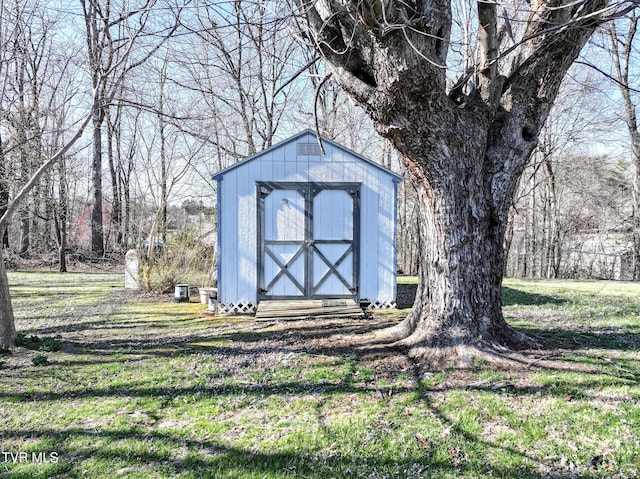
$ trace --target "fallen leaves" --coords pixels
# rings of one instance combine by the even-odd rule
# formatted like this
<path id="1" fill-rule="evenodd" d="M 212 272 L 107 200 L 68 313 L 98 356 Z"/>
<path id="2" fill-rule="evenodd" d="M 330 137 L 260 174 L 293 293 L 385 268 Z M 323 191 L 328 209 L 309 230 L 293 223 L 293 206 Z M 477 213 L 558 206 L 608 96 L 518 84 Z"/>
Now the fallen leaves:
<path id="1" fill-rule="evenodd" d="M 433 441 L 432 441 L 428 439 L 423 435 L 419 433 L 416 433 L 415 436 L 414 436 L 419 446 L 420 446 L 428 450 L 432 449 L 433 445 Z"/>

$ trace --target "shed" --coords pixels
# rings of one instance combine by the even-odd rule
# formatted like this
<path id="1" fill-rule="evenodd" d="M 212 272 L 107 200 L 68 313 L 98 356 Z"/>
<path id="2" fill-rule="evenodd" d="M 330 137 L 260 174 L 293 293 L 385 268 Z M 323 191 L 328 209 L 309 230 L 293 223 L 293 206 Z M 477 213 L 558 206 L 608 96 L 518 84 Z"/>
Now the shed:
<path id="1" fill-rule="evenodd" d="M 395 307 L 396 289 L 396 215 L 398 175 L 330 140 L 322 138 L 325 154 L 321 153 L 315 132 L 306 130 L 266 150 L 250 157 L 214 175 L 213 179 L 217 181 L 218 241 L 218 300 L 221 313 L 253 313 L 261 300 L 284 300 L 351 298 L 356 301 L 369 300 L 374 308 Z"/>

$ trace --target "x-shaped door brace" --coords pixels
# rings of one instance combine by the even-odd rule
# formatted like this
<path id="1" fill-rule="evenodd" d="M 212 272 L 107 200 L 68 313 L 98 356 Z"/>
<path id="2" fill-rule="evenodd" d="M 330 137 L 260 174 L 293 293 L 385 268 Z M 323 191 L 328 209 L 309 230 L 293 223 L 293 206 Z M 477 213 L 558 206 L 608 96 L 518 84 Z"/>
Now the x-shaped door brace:
<path id="1" fill-rule="evenodd" d="M 318 291 L 324 282 L 333 274 L 338 278 L 349 291 L 353 291 L 354 286 L 342 276 L 337 269 L 353 250 L 353 244 L 351 244 L 335 264 L 328 260 L 315 244 L 313 244 L 313 251 L 318 254 L 319 258 L 330 268 L 313 288 L 314 292 Z"/>
<path id="2" fill-rule="evenodd" d="M 290 259 L 284 264 L 280 260 L 268 247 L 265 247 L 265 251 L 281 270 L 274 276 L 274 277 L 264 291 L 270 291 L 280 278 L 285 275 L 292 281 L 302 294 L 304 295 L 305 289 L 291 273 L 288 269 L 301 255 L 304 251 L 304 245 L 302 245 Z"/>

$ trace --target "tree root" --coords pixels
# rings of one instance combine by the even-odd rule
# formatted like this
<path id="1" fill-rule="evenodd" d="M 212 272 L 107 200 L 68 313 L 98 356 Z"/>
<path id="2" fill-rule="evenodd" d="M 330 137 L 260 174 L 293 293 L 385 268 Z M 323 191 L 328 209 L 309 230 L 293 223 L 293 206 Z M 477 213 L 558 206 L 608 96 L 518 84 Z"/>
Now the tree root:
<path id="1" fill-rule="evenodd" d="M 494 365 L 499 368 L 512 366 L 514 362 L 520 364 L 529 362 L 519 351 L 542 347 L 538 341 L 508 326 L 502 330 L 497 338 L 474 338 L 467 335 L 439 335 L 418 330 L 410 334 L 405 323 L 402 322 L 394 326 L 372 333 L 366 340 L 365 347 L 375 348 L 383 345 L 392 348 L 403 350 L 407 356 L 423 367 L 429 369 L 441 369 L 445 367 L 451 367 L 463 369 L 472 367 L 479 361 Z"/>
<path id="2" fill-rule="evenodd" d="M 370 341 L 373 343 L 383 344 L 384 343 L 395 343 L 402 340 L 406 338 L 411 334 L 409 330 L 403 321 L 395 325 L 388 328 L 382 329 L 374 332 L 370 334 Z"/>
<path id="3" fill-rule="evenodd" d="M 486 346 L 481 346 L 477 344 L 461 344 L 449 346 L 430 346 L 422 344 L 411 347 L 407 349 L 407 355 L 417 364 L 423 369 L 436 370 L 440 370 L 446 367 L 453 367 L 459 369 L 469 369 L 479 364 L 485 364 L 500 368 L 509 368 L 514 362 L 522 363 L 522 359 L 518 358 L 518 354 L 508 349 L 502 350 Z"/>

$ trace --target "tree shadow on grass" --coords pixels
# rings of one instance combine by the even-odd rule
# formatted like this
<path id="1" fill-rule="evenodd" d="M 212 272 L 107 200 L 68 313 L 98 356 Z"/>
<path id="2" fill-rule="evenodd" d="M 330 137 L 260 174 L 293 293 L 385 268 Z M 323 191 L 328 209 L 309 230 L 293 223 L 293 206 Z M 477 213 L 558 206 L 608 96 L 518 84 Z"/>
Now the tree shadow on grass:
<path id="1" fill-rule="evenodd" d="M 94 356 L 98 363 L 113 356 L 138 360 L 180 357 L 211 362 L 222 369 L 196 378 L 176 373 L 173 381 L 159 384 L 150 376 L 140 379 L 136 376 L 111 384 L 78 385 L 52 390 L 40 386 L 24 391 L 0 390 L 0 397 L 11 402 L 30 401 L 35 405 L 60 404 L 67 400 L 127 398 L 134 401 L 140 398 L 157 400 L 163 407 L 200 398 L 228 400 L 249 398 L 253 406 L 266 398 L 341 398 L 343 394 L 378 400 L 384 387 L 394 394 L 418 394 L 417 405 L 438 418 L 443 428 L 449 427 L 466 447 L 502 451 L 524 462 L 541 463 L 529 453 L 487 439 L 467 429 L 438 406 L 434 396 L 454 391 L 479 391 L 507 397 L 583 398 L 602 388 L 604 375 L 608 386 L 628 385 L 633 378 L 623 371 L 603 372 L 598 357 L 575 381 L 569 377 L 556 380 L 554 385 L 504 383 L 493 381 L 472 382 L 474 374 L 430 388 L 421 384 L 419 373 L 422 369 L 405 356 L 402 350 L 381 345 L 365 347 L 354 338 L 369 334 L 394 324 L 393 320 L 378 319 L 369 321 L 299 321 L 280 325 L 258 324 L 248 321 L 232 324 L 217 320 L 194 331 L 181 327 L 190 323 L 189 319 L 144 322 L 137 312 L 127 320 L 126 315 L 113 322 L 113 317 L 58 332 L 72 336 L 74 340 L 66 339 L 86 363 Z M 243 442 L 225 438 L 194 440 L 192 430 L 177 434 L 133 426 L 122 431 L 77 428 L 21 431 L 8 429 L 2 437 L 4 441 L 26 437 L 49 439 L 63 445 L 75 435 L 101 441 L 100 445 L 83 449 L 61 451 L 71 462 L 70 475 L 77 474 L 83 461 L 97 460 L 131 469 L 131 475 L 143 474 L 147 467 L 167 468 L 174 475 L 201 470 L 204 477 L 306 477 L 310 478 L 341 477 L 411 477 L 401 471 L 414 471 L 416 476 L 486 476 L 534 478 L 539 476 L 533 468 L 460 460 L 455 449 L 422 450 L 418 446 L 401 458 L 369 451 L 341 453 L 327 451 L 327 444 L 315 442 L 307 446 L 272 449 L 268 445 L 246 446 Z M 574 343 L 576 349 L 608 345 L 612 348 L 629 350 L 639 335 L 615 330 L 579 334 L 560 328 L 548 330 L 531 326 L 525 332 L 548 340 L 559 347 Z M 307 367 L 312 375 L 326 369 L 344 369 L 336 379 L 291 378 L 271 379 L 272 372 L 293 367 Z M 176 449 L 187 446 L 187 453 L 160 452 L 161 447 L 133 453 L 126 444 L 117 443 L 128 440 L 165 443 Z M 559 304 L 557 298 L 512 291 L 506 294 L 514 304 Z M 328 441 L 341 442 L 340 430 L 319 417 Z M 393 382 L 407 368 L 415 373 L 414 382 L 403 386 Z M 374 379 L 364 381 L 356 377 L 357 366 L 374 369 Z M 539 363 L 535 368 L 562 371 L 565 366 L 558 363 L 549 366 Z M 278 362 L 289 354 L 301 362 L 288 366 Z M 122 334 L 128 325 L 141 328 L 141 335 Z M 115 326 L 111 333 L 101 331 L 110 324 Z M 391 427 L 388 437 L 401 430 Z M 531 365 L 523 362 L 521 369 L 525 370 Z M 91 331 L 101 329 L 100 337 Z M 620 343 L 620 335 L 629 340 Z"/>
<path id="2" fill-rule="evenodd" d="M 567 304 L 567 300 L 553 296 L 533 293 L 506 286 L 502 286 L 502 296 L 503 306 L 513 306 L 517 305 L 522 306 L 557 305 Z"/>
<path id="3" fill-rule="evenodd" d="M 566 386 L 542 387 L 507 385 L 498 389 L 485 382 L 475 385 L 444 385 L 433 389 L 421 384 L 422 369 L 413 362 L 414 384 L 406 387 L 391 386 L 394 394 L 418 393 L 422 404 L 452 435 L 452 439 L 424 447 L 417 443 L 413 448 L 401 447 L 406 451 L 400 457 L 371 450 L 344 452 L 333 450 L 328 444 L 346 445 L 342 430 L 331 425 L 324 417 L 328 406 L 322 402 L 332 397 L 345 394 L 373 397 L 379 392 L 378 385 L 358 381 L 355 374 L 359 357 L 356 351 L 352 351 L 346 372 L 338 382 L 306 381 L 277 381 L 185 387 L 150 387 L 145 383 L 130 383 L 116 387 L 85 388 L 57 393 L 46 392 L 17 396 L 2 394 L 7 400 L 55 403 L 69 399 L 122 397 L 134 399 L 140 397 L 164 399 L 162 407 L 168 407 L 180 398 L 211 398 L 254 397 L 252 408 L 258 407 L 255 402 L 271 396 L 300 398 L 308 395 L 318 399 L 316 413 L 324 436 L 321 441 L 316 435 L 309 443 L 272 449 L 269 445 L 248 447 L 229 439 L 194 439 L 192 432 L 184 431 L 177 433 L 156 428 L 136 426 L 115 430 L 74 427 L 65 429 L 5 430 L 2 439 L 9 442 L 31 438 L 59 445 L 55 447 L 61 459 L 63 471 L 72 475 L 83 469 L 82 462 L 90 460 L 93 464 L 102 462 L 127 474 L 162 471 L 176 475 L 196 471 L 203 477 L 305 477 L 315 479 L 330 477 L 385 477 L 403 479 L 410 477 L 454 477 L 468 474 L 481 477 L 517 477 L 528 479 L 541 477 L 539 470 L 552 469 L 562 474 L 569 471 L 507 443 L 501 444 L 470 431 L 442 409 L 432 393 L 459 390 L 482 391 L 500 395 L 536 397 L 548 395 L 558 397 L 571 395 L 579 399 L 585 391 L 598 389 L 599 380 L 576 383 L 573 389 Z M 482 461 L 467 452 L 484 449 L 509 456 L 513 460 L 505 462 Z M 214 348 L 210 353 L 245 354 L 247 349 Z M 402 432 L 403 424 L 391 425 L 383 434 L 391 438 Z M 8 472 L 8 478 L 30 477 L 32 471 L 20 472 Z M 75 451 L 66 445 L 88 442 L 96 444 Z M 338 348 L 333 356 L 344 355 L 344 349 Z M 134 443 L 145 444 L 139 449 Z"/>
<path id="4" fill-rule="evenodd" d="M 53 362 L 49 367 L 103 366 L 112 368 L 120 363 L 122 371 L 140 371 L 115 384 L 99 384 L 52 390 L 31 387 L 27 390 L 0 389 L 0 399 L 15 402 L 41 402 L 48 403 L 73 399 L 120 398 L 156 398 L 168 403 L 177 398 L 203 397 L 295 397 L 320 394 L 330 396 L 343 394 L 380 395 L 379 381 L 389 384 L 388 389 L 395 394 L 413 393 L 417 391 L 439 393 L 457 390 L 479 390 L 512 396 L 533 397 L 545 396 L 563 398 L 569 394 L 575 397 L 587 397 L 590 391 L 600 390 L 604 386 L 627 386 L 640 378 L 635 358 L 613 360 L 601 355 L 578 354 L 573 358 L 551 364 L 544 362 L 537 363 L 534 356 L 523 357 L 519 371 L 512 369 L 505 371 L 511 374 L 530 376 L 537 370 L 576 373 L 575 364 L 580 365 L 579 377 L 563 379 L 552 386 L 526 384 L 517 386 L 510 382 L 504 384 L 498 379 L 475 383 L 476 370 L 460 371 L 455 381 L 425 389 L 418 379 L 414 385 L 397 385 L 397 378 L 409 370 L 425 372 L 425 368 L 406 356 L 402 350 L 381 346 L 361 348 L 347 342 L 283 344 L 277 340 L 267 345 L 262 334 L 259 340 L 231 334 L 223 337 L 234 339 L 228 343 L 212 346 L 172 341 L 155 347 L 119 343 L 116 349 L 82 350 L 82 359 L 77 361 L 66 358 L 57 365 Z M 206 361 L 213 367 L 196 377 L 186 374 L 175 375 L 171 383 L 158 385 L 151 375 L 155 363 L 144 366 L 146 360 L 155 361 L 176 358 L 181 361 L 194 359 Z M 356 365 L 371 371 L 372 377 L 368 379 L 356 378 Z M 212 336 L 205 338 L 188 337 L 189 341 L 210 340 Z M 499 370 L 486 365 L 485 371 Z M 282 364 L 283 358 L 288 358 L 288 364 Z M 562 350 L 555 357 L 563 358 Z"/>
<path id="5" fill-rule="evenodd" d="M 512 287 L 502 286 L 502 294 L 503 306 L 512 306 L 519 305 L 524 306 L 547 305 L 561 305 L 568 302 L 564 299 L 551 296 L 527 292 Z M 397 304 L 400 309 L 410 308 L 413 304 L 417 290 L 418 284 L 413 284 L 399 283 L 397 286 Z"/>
<path id="6" fill-rule="evenodd" d="M 199 477 L 217 479 L 241 477 L 246 478 L 277 478 L 300 477 L 311 479 L 344 478 L 380 478 L 399 479 L 431 477 L 458 477 L 467 474 L 484 477 L 516 477 L 524 479 L 532 479 L 541 477 L 527 467 L 491 464 L 487 462 L 458 460 L 451 454 L 434 454 L 416 446 L 406 449 L 401 458 L 394 458 L 395 450 L 360 450 L 348 452 L 330 451 L 312 443 L 293 445 L 268 452 L 260 449 L 236 446 L 208 438 L 196 438 L 173 432 L 137 428 L 107 429 L 71 427 L 67 429 L 6 430 L 3 435 L 5 441 L 21 442 L 35 439 L 56 446 L 51 449 L 57 453 L 59 460 L 51 475 L 46 474 L 38 464 L 25 468 L 23 464 L 4 464 L 7 469 L 3 476 L 8 479 L 32 479 L 35 468 L 39 472 L 38 477 L 60 477 L 61 472 L 74 477 L 82 474 L 84 461 L 91 461 L 93 468 L 126 477 L 155 477 L 180 476 L 192 472 Z M 83 444 L 79 449 L 72 445 Z M 332 439 L 333 433 L 326 439 Z M 339 441 L 344 439 L 334 436 Z"/>
<path id="7" fill-rule="evenodd" d="M 189 356 L 195 354 L 221 355 L 228 358 L 246 357 L 248 361 L 261 355 L 274 353 L 321 354 L 336 357 L 352 355 L 383 358 L 403 355 L 404 351 L 382 344 L 364 347 L 353 338 L 364 337 L 395 324 L 397 320 L 385 318 L 370 320 L 340 320 L 294 321 L 281 324 L 259 323 L 248 320 L 226 324 L 224 319 L 217 318 L 211 322 L 193 317 L 193 314 L 164 320 L 147 320 L 142 318 L 152 313 L 135 313 L 129 318 L 121 312 L 114 312 L 108 318 L 82 323 L 69 323 L 48 327 L 34 328 L 33 333 L 59 334 L 76 333 L 63 341 L 66 352 L 83 354 L 82 362 L 87 365 L 90 361 L 85 356 L 106 357 L 116 354 L 136 358 Z M 519 328 L 524 333 L 543 340 L 548 349 L 560 348 L 577 350 L 587 348 L 614 349 L 628 351 L 638 347 L 640 336 L 636 332 L 611 328 L 594 332 L 575 331 L 569 328 L 548 328 L 526 325 Z M 529 294 L 506 287 L 506 296 L 521 303 L 536 304 L 562 303 L 557 298 Z M 142 331 L 140 335 L 128 334 L 138 328 Z M 143 333 L 150 328 L 154 331 L 152 337 Z M 199 322 L 195 331 L 188 330 L 195 322 Z M 90 332 L 96 328 L 100 331 L 97 335 Z"/>
<path id="8" fill-rule="evenodd" d="M 195 331 L 187 329 L 181 330 L 177 324 L 181 321 L 140 321 L 133 319 L 128 321 L 109 321 L 105 320 L 31 329 L 28 334 L 57 334 L 85 332 L 89 333 L 93 330 L 100 330 L 100 335 L 93 334 L 77 335 L 64 340 L 67 351 L 101 356 L 115 354 L 145 355 L 172 357 L 183 354 L 210 353 L 214 354 L 225 350 L 227 355 L 256 354 L 271 352 L 295 352 L 299 353 L 312 352 L 319 354 L 324 350 L 327 354 L 339 356 L 353 354 L 354 346 L 347 338 L 367 335 L 395 324 L 395 320 L 336 320 L 296 321 L 278 325 L 275 330 L 272 324 L 258 323 L 248 320 L 240 324 L 234 323 L 239 329 L 230 326 L 223 329 L 207 328 L 205 324 Z M 207 346 L 210 342 L 221 343 L 234 343 L 233 347 Z M 137 328 L 140 327 L 141 335 L 123 334 Z M 157 332 L 152 336 L 144 334 L 145 328 L 152 328 Z M 118 332 L 119 336 L 104 334 L 103 331 L 107 333 L 111 331 Z"/>
<path id="9" fill-rule="evenodd" d="M 640 350 L 640 332 L 628 327 L 600 327 L 591 331 L 579 329 L 563 328 L 536 327 L 535 325 L 521 325 L 518 329 L 528 335 L 541 339 L 549 349 L 587 350 L 592 349 L 627 351 L 636 351 Z"/>
<path id="10" fill-rule="evenodd" d="M 108 318 L 76 324 L 70 323 L 33 329 L 35 333 L 62 334 L 65 352 L 81 354 L 83 359 L 77 364 L 91 364 L 90 356 L 96 357 L 96 365 L 115 354 L 122 358 L 130 357 L 135 360 L 150 358 L 169 358 L 199 354 L 236 359 L 236 364 L 249 363 L 266 354 L 310 354 L 340 357 L 355 355 L 362 359 L 402 357 L 405 351 L 383 344 L 363 346 L 356 338 L 364 337 L 395 324 L 396 319 L 380 318 L 369 320 L 297 321 L 280 324 L 258 323 L 248 320 L 226 324 L 225 320 L 217 318 L 210 322 L 189 315 L 163 320 L 151 320 L 141 319 L 151 313 L 135 313 L 129 318 L 121 312 L 113 312 Z M 640 335 L 634 331 L 612 328 L 596 331 L 576 331 L 569 328 L 544 328 L 532 324 L 519 327 L 520 331 L 544 341 L 547 349 L 561 349 L 582 350 L 586 348 L 613 349 L 624 351 L 634 350 L 640 343 Z M 507 297 L 514 302 L 533 304 L 555 304 L 563 302 L 553 297 L 529 294 L 505 287 Z M 199 322 L 194 331 L 190 330 L 194 322 Z M 142 334 L 128 333 L 139 328 Z M 144 335 L 150 327 L 153 335 Z M 70 335 L 65 339 L 66 333 L 80 333 Z M 66 363 L 74 365 L 67 357 Z M 94 335 L 91 330 L 100 330 Z"/>
<path id="11" fill-rule="evenodd" d="M 222 478 L 227 477 L 305 477 L 313 479 L 336 477 L 385 477 L 403 479 L 410 477 L 454 477 L 458 476 L 540 478 L 539 469 L 556 467 L 548 461 L 526 451 L 488 439 L 468 429 L 438 405 L 434 395 L 457 391 L 480 391 L 507 397 L 528 397 L 581 398 L 602 386 L 602 371 L 596 371 L 573 382 L 569 379 L 559 380 L 552 386 L 537 385 L 497 384 L 485 381 L 472 384 L 466 379 L 426 388 L 421 381 L 422 368 L 406 357 L 401 350 L 386 347 L 362 348 L 350 340 L 354 334 L 366 334 L 389 325 L 390 321 L 373 321 L 294 322 L 275 329 L 246 323 L 246 331 L 222 330 L 200 331 L 177 338 L 166 338 L 162 344 L 149 344 L 134 338 L 116 338 L 86 342 L 83 346 L 83 354 L 107 355 L 112 354 L 169 358 L 177 355 L 212 361 L 229 368 L 207 376 L 175 376 L 172 382 L 159 385 L 150 379 L 139 380 L 132 378 L 123 383 L 49 390 L 33 388 L 25 392 L 0 391 L 0 398 L 10 402 L 30 402 L 36 404 L 60 404 L 68 400 L 125 398 L 134 401 L 139 398 L 154 399 L 163 408 L 179 403 L 203 399 L 234 403 L 239 398 L 257 408 L 265 398 L 313 398 L 319 402 L 318 417 L 324 437 L 307 439 L 307 444 L 275 447 L 258 442 L 251 446 L 223 435 L 200 439 L 190 430 L 175 432 L 152 426 L 133 425 L 128 428 L 116 430 L 71 427 L 64 429 L 4 430 L 2 437 L 5 443 L 31 438 L 59 445 L 63 471 L 71 476 L 79 474 L 85 461 L 104 462 L 106 468 L 122 469 L 124 475 L 160 475 L 160 470 L 174 476 L 196 471 L 202 477 Z M 339 427 L 335 427 L 322 417 L 328 410 L 320 404 L 324 400 L 351 395 L 379 400 L 381 384 L 378 377 L 366 381 L 356 377 L 357 368 L 385 365 L 398 356 L 405 363 L 391 367 L 391 374 L 397 376 L 402 368 L 408 367 L 415 380 L 405 385 L 391 384 L 385 387 L 394 394 L 417 394 L 419 398 L 415 403 L 437 418 L 443 429 L 451 428 L 453 440 L 427 448 L 402 445 L 403 454 L 386 453 L 369 449 L 358 451 L 355 444 L 352 449 L 331 450 L 330 443 L 342 444 L 345 440 Z M 337 379 L 270 379 L 274 368 L 292 369 L 279 363 L 263 366 L 260 361 L 271 354 L 277 359 L 293 353 L 298 359 L 310 355 L 315 362 L 309 365 L 302 362 L 298 367 L 344 369 Z M 470 452 L 478 449 L 505 454 L 514 461 L 481 461 Z M 33 477 L 33 469 L 22 472 L 17 468 L 5 476 L 11 478 Z M 611 374 L 608 384 L 628 384 L 628 376 Z M 389 440 L 406 425 L 396 424 L 383 434 Z M 79 442 L 97 443 L 77 451 L 67 445 Z M 252 378 L 251 372 L 265 373 L 260 379 Z M 207 341 L 227 342 L 219 345 L 206 345 Z M 142 449 L 131 443 L 147 444 Z M 567 470 L 557 469 L 563 478 Z"/>

